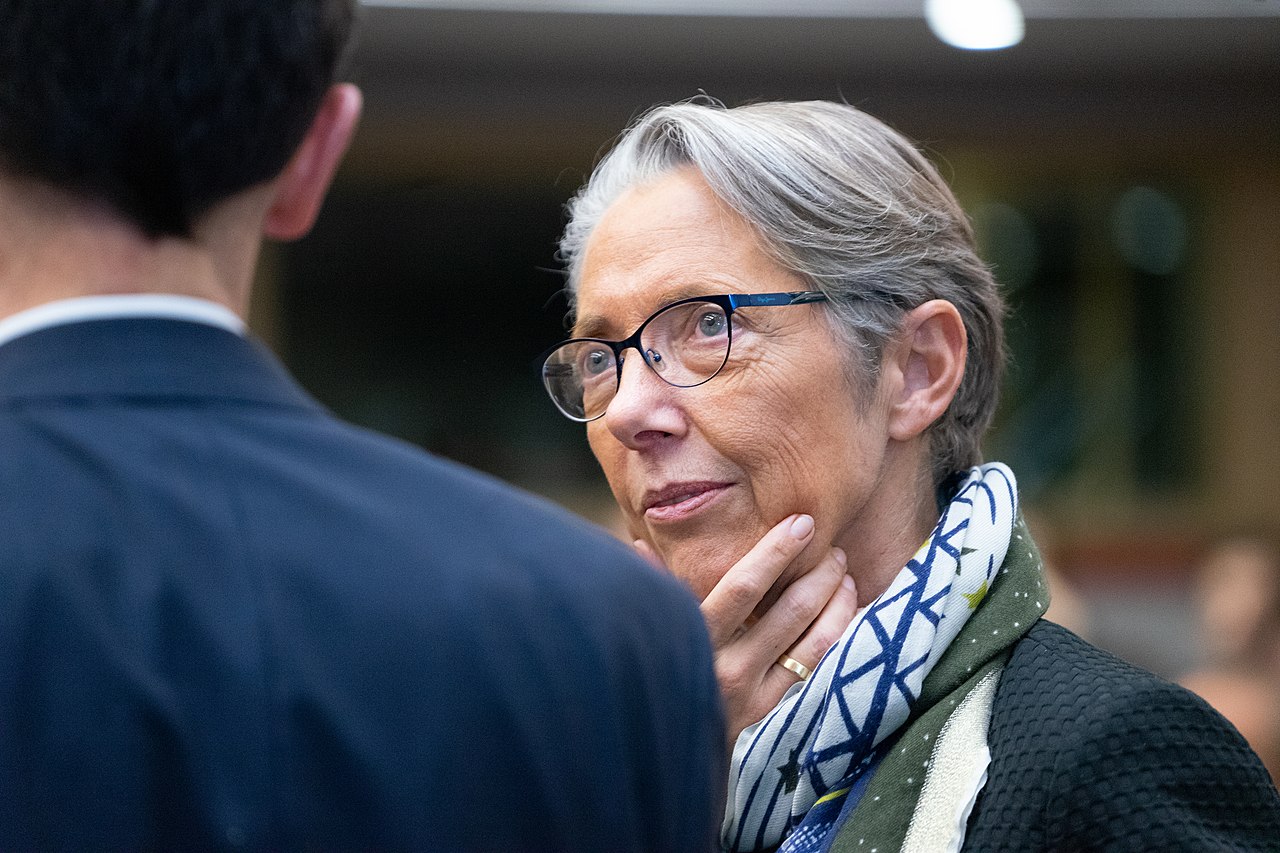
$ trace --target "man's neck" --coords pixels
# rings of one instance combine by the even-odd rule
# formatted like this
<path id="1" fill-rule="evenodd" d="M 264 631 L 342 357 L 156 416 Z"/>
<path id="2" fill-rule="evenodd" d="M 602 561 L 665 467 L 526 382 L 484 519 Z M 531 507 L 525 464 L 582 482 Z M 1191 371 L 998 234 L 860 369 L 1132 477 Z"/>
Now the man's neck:
<path id="1" fill-rule="evenodd" d="M 242 198 L 226 202 L 202 219 L 191 238 L 164 237 L 152 239 L 115 214 L 43 186 L 0 178 L 0 319 L 46 303 L 68 298 L 121 294 L 174 294 L 201 298 L 224 306 L 243 318 L 248 308 L 249 288 L 258 247 L 253 211 Z"/>

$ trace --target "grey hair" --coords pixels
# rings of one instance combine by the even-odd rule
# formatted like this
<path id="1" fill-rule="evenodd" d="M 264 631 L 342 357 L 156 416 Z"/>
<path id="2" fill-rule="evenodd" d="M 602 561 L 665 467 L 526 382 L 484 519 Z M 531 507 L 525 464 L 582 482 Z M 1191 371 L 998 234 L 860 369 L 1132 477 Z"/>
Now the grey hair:
<path id="1" fill-rule="evenodd" d="M 970 222 L 937 170 L 909 141 L 873 117 L 849 105 L 831 102 L 769 102 L 729 108 L 707 99 L 655 107 L 630 126 L 568 205 L 568 222 L 560 242 L 560 255 L 567 268 L 570 299 L 578 287 L 584 251 L 592 232 L 610 205 L 628 189 L 686 167 L 694 167 L 719 199 L 750 223 L 773 259 L 827 295 L 833 329 L 850 354 L 851 374 L 864 405 L 877 386 L 882 350 L 898 330 L 905 311 L 935 298 L 950 301 L 962 317 L 969 342 L 965 373 L 953 402 L 930 430 L 931 465 L 934 484 L 981 461 L 980 440 L 994 417 L 1004 363 L 1003 302 L 992 274 L 977 254 Z"/>

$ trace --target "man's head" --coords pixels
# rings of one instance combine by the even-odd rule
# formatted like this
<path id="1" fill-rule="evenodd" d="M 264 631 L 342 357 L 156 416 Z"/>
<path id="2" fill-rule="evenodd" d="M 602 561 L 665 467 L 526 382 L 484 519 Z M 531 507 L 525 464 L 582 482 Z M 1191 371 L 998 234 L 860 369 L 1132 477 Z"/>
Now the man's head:
<path id="1" fill-rule="evenodd" d="M 281 174 L 300 145 L 331 86 L 351 30 L 355 0 L 0 0 L 0 172 L 38 181 L 107 205 L 151 237 L 189 236 L 196 221 L 220 201 Z"/>

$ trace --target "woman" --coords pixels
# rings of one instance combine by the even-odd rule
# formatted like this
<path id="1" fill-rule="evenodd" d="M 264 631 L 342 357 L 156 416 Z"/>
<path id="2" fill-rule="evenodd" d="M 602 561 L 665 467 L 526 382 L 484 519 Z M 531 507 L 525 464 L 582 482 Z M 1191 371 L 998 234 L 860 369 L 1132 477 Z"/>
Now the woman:
<path id="1" fill-rule="evenodd" d="M 775 103 L 728 109 L 705 102 L 654 109 L 631 127 L 572 202 L 562 247 L 575 309 L 574 339 L 548 352 L 543 381 L 563 413 L 582 422 L 640 550 L 685 580 L 700 599 L 712 637 L 731 736 L 732 762 L 722 845 L 728 850 L 1078 850 L 1277 849 L 1280 803 L 1260 764 L 1226 722 L 1188 693 L 1121 663 L 1040 618 L 1047 604 L 1037 553 L 1019 517 L 1014 475 L 1001 464 L 981 464 L 979 442 L 994 412 L 1003 356 L 1002 303 L 990 273 L 977 257 L 967 219 L 932 166 L 904 139 L 857 109 L 833 103 Z"/>

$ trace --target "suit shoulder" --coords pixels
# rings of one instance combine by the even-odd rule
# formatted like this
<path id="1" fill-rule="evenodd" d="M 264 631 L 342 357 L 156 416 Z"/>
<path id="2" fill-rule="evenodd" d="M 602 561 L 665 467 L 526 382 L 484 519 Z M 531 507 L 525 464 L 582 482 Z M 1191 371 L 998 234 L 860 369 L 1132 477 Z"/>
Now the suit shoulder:
<path id="1" fill-rule="evenodd" d="M 407 518 L 402 528 L 413 541 L 427 542 L 436 561 L 471 565 L 474 580 L 482 580 L 487 565 L 503 576 L 514 570 L 551 584 L 542 588 L 546 593 L 594 599 L 597 603 L 656 596 L 658 601 L 679 598 L 679 606 L 696 614 L 696 603 L 682 583 L 642 561 L 631 548 L 598 526 L 553 502 L 487 474 L 396 439 L 343 424 L 352 440 L 362 445 L 367 453 L 363 465 L 373 472 L 363 481 Z M 510 578 L 498 578 L 504 586 L 518 588 Z"/>
<path id="2" fill-rule="evenodd" d="M 327 451 L 338 465 L 337 453 L 354 462 L 345 473 L 360 485 L 366 485 L 436 512 L 463 518 L 475 525 L 492 524 L 491 536 L 501 536 L 506 525 L 500 523 L 526 518 L 537 524 L 551 525 L 561 534 L 598 543 L 607 539 L 599 529 L 547 500 L 503 481 L 494 476 L 430 452 L 409 442 L 329 417 L 322 427 L 330 433 L 331 448 Z"/>

